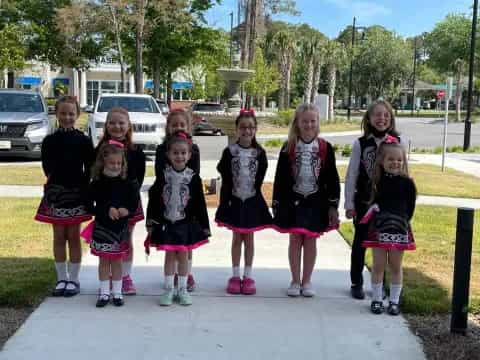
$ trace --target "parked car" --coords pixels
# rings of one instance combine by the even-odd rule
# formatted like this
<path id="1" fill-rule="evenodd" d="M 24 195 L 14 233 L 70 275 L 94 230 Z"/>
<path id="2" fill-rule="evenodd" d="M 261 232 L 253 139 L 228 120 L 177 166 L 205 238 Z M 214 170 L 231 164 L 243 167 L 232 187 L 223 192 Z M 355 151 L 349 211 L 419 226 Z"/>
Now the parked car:
<path id="1" fill-rule="evenodd" d="M 101 94 L 98 99 L 92 113 L 89 115 L 87 127 L 88 127 L 88 134 L 96 147 L 103 134 L 107 113 L 114 107 L 121 107 L 126 109 L 129 113 L 133 128 L 133 142 L 142 148 L 147 154 L 151 154 L 155 153 L 156 147 L 162 142 L 165 135 L 165 131 L 166 119 L 162 113 L 153 97 L 149 95 L 127 94 Z"/>
<path id="2" fill-rule="evenodd" d="M 207 116 L 215 114 L 224 114 L 224 109 L 222 105 L 218 103 L 208 102 L 202 102 L 198 103 L 194 103 L 191 107 L 192 119 L 193 135 L 199 136 L 200 135 L 225 135 L 221 129 L 214 126 L 208 122 Z"/>
<path id="3" fill-rule="evenodd" d="M 41 145 L 44 137 L 53 132 L 53 121 L 49 119 L 47 106 L 42 96 L 39 92 L 34 91 L 11 89 L 0 89 L 0 156 L 14 156 L 34 158 L 40 158 L 41 154 Z"/>
<path id="4" fill-rule="evenodd" d="M 164 100 L 160 99 L 156 99 L 157 104 L 159 107 L 163 115 L 168 115 L 170 111 L 169 108 L 168 103 Z"/>

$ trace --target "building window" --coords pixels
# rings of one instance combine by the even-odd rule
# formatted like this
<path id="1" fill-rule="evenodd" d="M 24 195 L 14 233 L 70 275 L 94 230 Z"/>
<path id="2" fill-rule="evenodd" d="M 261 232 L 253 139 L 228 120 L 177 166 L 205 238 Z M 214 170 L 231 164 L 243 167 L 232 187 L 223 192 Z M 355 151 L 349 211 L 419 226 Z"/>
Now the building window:
<path id="1" fill-rule="evenodd" d="M 99 93 L 99 82 L 97 81 L 87 81 L 87 102 L 89 105 L 93 105 L 96 103 Z"/>

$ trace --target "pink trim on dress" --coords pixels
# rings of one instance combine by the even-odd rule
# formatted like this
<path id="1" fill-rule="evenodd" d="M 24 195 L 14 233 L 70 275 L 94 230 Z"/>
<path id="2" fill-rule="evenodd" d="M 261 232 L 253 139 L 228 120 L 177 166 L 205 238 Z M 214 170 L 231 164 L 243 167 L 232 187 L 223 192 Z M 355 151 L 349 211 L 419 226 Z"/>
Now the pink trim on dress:
<path id="1" fill-rule="evenodd" d="M 361 218 L 360 224 L 366 224 L 374 218 L 376 214 L 379 210 L 379 208 L 377 204 L 373 204 L 368 210 L 367 212 L 362 219 Z"/>
<path id="2" fill-rule="evenodd" d="M 91 221 L 82 231 L 80 234 L 80 236 L 84 238 L 87 244 L 90 244 L 92 237 L 95 224 L 95 221 Z"/>
<path id="3" fill-rule="evenodd" d="M 40 222 L 47 223 L 55 225 L 77 225 L 83 222 L 88 221 L 92 219 L 92 215 L 84 215 L 76 217 L 70 218 L 55 218 L 39 214 L 35 214 L 37 215 L 34 218 L 35 220 Z"/>
<path id="4" fill-rule="evenodd" d="M 125 258 L 128 257 L 129 251 L 129 250 L 123 252 L 115 253 L 107 253 L 96 251 L 95 249 L 91 249 L 90 251 L 92 255 L 98 256 L 98 257 L 107 259 L 116 260 L 120 260 Z"/>
<path id="5" fill-rule="evenodd" d="M 147 246 L 156 248 L 157 250 L 170 251 L 186 251 L 193 250 L 199 247 L 208 243 L 210 241 L 207 239 L 203 240 L 196 243 L 188 246 L 182 245 L 167 245 L 169 244 L 162 245 L 158 245 L 150 244 L 150 241 L 148 236 L 144 244 L 147 250 Z M 148 240 L 148 245 L 147 243 Z"/>
<path id="6" fill-rule="evenodd" d="M 139 200 L 138 206 L 134 213 L 132 217 L 128 219 L 128 224 L 131 225 L 135 225 L 136 223 L 141 221 L 145 219 L 141 200 Z"/>
<path id="7" fill-rule="evenodd" d="M 307 229 L 303 228 L 291 228 L 285 229 L 280 227 L 276 225 L 272 225 L 272 228 L 281 233 L 297 234 L 302 235 L 313 238 L 317 238 L 330 231 L 336 230 L 340 227 L 337 223 L 336 225 L 327 227 L 323 232 L 312 232 Z"/>
<path id="8" fill-rule="evenodd" d="M 265 229 L 269 229 L 273 227 L 274 226 L 270 224 L 268 225 L 264 225 L 252 228 L 238 228 L 222 222 L 215 220 L 216 224 L 220 227 L 224 227 L 234 232 L 244 234 L 252 233 L 258 231 L 264 230 Z"/>
<path id="9" fill-rule="evenodd" d="M 377 241 L 364 241 L 362 244 L 363 247 L 370 248 L 381 248 L 387 250 L 416 250 L 416 246 L 415 243 L 410 243 L 406 245 L 402 244 L 388 243 L 381 243 Z"/>

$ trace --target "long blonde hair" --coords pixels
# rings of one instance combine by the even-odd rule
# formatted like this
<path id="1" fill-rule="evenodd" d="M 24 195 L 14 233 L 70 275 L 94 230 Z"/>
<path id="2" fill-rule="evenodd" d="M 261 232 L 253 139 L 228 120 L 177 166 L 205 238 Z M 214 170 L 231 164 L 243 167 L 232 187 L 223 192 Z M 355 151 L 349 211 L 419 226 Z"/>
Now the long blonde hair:
<path id="1" fill-rule="evenodd" d="M 105 164 L 105 159 L 109 156 L 115 154 L 122 154 L 122 169 L 120 175 L 122 179 L 126 179 L 127 173 L 127 163 L 124 148 L 114 144 L 110 144 L 107 142 L 102 144 L 99 150 L 94 164 L 92 168 L 93 179 L 98 180 L 103 172 Z"/>
<path id="2" fill-rule="evenodd" d="M 373 202 L 379 190 L 379 186 L 382 176 L 384 172 L 383 163 L 388 152 L 393 149 L 399 149 L 402 153 L 403 163 L 402 168 L 400 171 L 400 176 L 409 177 L 408 165 L 406 151 L 403 145 L 399 143 L 390 143 L 382 142 L 379 146 L 377 150 L 376 158 L 373 176 L 372 195 L 371 202 Z"/>
<path id="3" fill-rule="evenodd" d="M 374 130 L 371 124 L 371 118 L 373 115 L 375 108 L 380 105 L 385 107 L 390 114 L 391 122 L 390 127 L 385 132 L 393 136 L 399 136 L 399 132 L 396 129 L 396 123 L 393 109 L 390 103 L 384 100 L 377 100 L 371 104 L 370 104 L 362 119 L 361 127 L 365 136 L 372 134 Z"/>
<path id="4" fill-rule="evenodd" d="M 291 123 L 289 129 L 287 144 L 287 152 L 290 153 L 295 150 L 296 145 L 300 136 L 300 131 L 298 127 L 298 119 L 301 114 L 309 111 L 313 112 L 317 114 L 317 129 L 316 136 L 318 136 L 320 131 L 319 125 L 320 121 L 319 116 L 319 109 L 314 105 L 309 103 L 305 103 L 298 106 L 295 112 L 293 121 Z"/>
<path id="5" fill-rule="evenodd" d="M 127 149 L 134 149 L 134 146 L 132 138 L 133 134 L 133 127 L 129 115 L 128 111 L 124 108 L 120 107 L 114 107 L 108 112 L 104 126 L 103 135 L 99 143 L 101 144 L 108 143 L 108 141 L 112 139 L 111 135 L 108 133 L 107 129 L 108 123 L 112 120 L 113 114 L 118 113 L 123 115 L 126 117 L 128 125 L 128 130 L 125 136 L 125 145 Z"/>

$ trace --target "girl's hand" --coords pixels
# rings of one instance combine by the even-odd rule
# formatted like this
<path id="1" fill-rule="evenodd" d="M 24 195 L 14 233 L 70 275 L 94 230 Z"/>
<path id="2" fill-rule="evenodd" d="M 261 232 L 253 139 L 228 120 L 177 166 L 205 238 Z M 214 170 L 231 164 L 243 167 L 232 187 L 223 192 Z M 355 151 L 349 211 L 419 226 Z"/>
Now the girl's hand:
<path id="1" fill-rule="evenodd" d="M 330 207 L 328 211 L 329 222 L 329 226 L 333 226 L 338 225 L 339 221 L 339 214 L 337 209 L 333 207 Z"/>
<path id="2" fill-rule="evenodd" d="M 129 211 L 125 208 L 121 207 L 123 208 L 119 208 L 118 211 L 120 217 L 125 217 L 129 215 Z"/>
<path id="3" fill-rule="evenodd" d="M 109 217 L 113 220 L 118 220 L 120 216 L 119 211 L 118 209 L 111 207 L 109 210 Z"/>
<path id="4" fill-rule="evenodd" d="M 346 218 L 348 219 L 352 219 L 356 216 L 356 212 L 355 209 L 347 209 L 346 212 Z"/>

